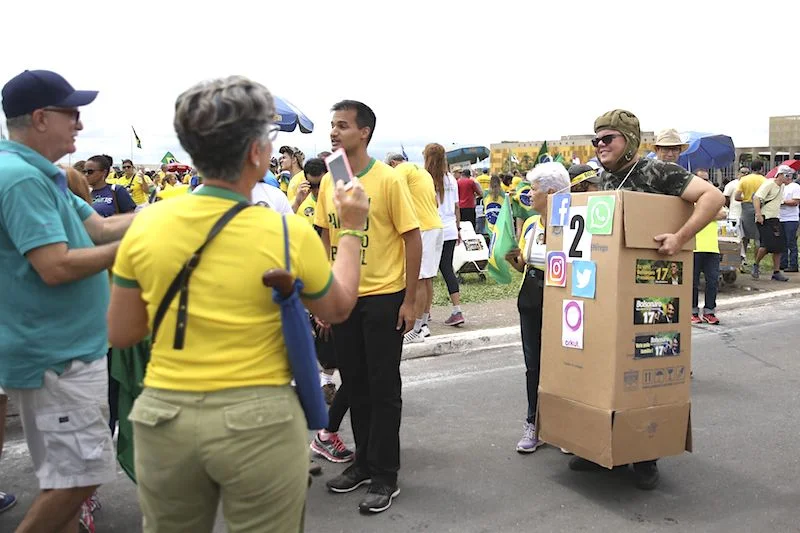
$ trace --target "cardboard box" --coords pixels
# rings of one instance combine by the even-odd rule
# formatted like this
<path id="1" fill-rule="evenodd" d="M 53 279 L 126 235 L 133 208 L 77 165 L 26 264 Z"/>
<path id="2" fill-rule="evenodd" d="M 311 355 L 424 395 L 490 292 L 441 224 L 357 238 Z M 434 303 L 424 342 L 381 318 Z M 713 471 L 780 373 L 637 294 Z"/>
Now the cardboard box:
<path id="1" fill-rule="evenodd" d="M 691 215 L 693 207 L 679 198 L 627 191 L 608 191 L 550 196 L 547 225 L 547 269 L 544 302 L 539 410 L 537 428 L 541 439 L 608 467 L 680 453 L 690 445 L 691 306 L 694 240 L 687 242 L 679 253 L 669 257 L 658 254 L 654 235 L 676 232 Z"/>

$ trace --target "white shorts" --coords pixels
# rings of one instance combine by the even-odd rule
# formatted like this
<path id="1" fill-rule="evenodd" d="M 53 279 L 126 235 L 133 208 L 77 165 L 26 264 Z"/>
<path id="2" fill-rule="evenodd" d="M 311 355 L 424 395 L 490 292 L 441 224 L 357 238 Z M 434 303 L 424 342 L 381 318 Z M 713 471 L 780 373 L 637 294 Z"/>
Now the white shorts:
<path id="1" fill-rule="evenodd" d="M 419 276 L 419 279 L 428 279 L 436 277 L 438 270 L 443 247 L 443 229 L 433 229 L 421 232 L 422 240 L 422 257 Z"/>
<path id="2" fill-rule="evenodd" d="M 51 370 L 45 371 L 43 386 L 37 389 L 8 389 L 7 393 L 18 406 L 28 447 L 41 490 L 89 487 L 111 482 L 116 479 L 116 460 L 109 423 L 107 358 L 104 356 L 90 363 L 73 360 L 60 376 Z"/>

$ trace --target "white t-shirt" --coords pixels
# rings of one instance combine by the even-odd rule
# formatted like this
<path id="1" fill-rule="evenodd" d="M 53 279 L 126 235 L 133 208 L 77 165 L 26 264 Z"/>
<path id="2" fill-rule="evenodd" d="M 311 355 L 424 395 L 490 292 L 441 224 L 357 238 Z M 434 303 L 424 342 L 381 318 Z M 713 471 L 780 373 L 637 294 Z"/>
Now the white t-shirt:
<path id="1" fill-rule="evenodd" d="M 281 214 L 293 214 L 293 211 L 286 195 L 279 189 L 263 182 L 258 182 L 254 187 L 251 194 L 251 200 L 253 204 L 266 206 Z"/>
<path id="2" fill-rule="evenodd" d="M 444 178 L 444 193 L 442 202 L 438 205 L 438 210 L 443 226 L 443 241 L 453 240 L 457 240 L 458 236 L 455 211 L 456 205 L 459 201 L 458 186 L 454 177 L 448 173 Z"/>
<path id="3" fill-rule="evenodd" d="M 733 180 L 726 185 L 723 192 L 724 196 L 730 198 L 729 212 L 728 217 L 729 219 L 738 221 L 741 217 L 741 202 L 735 199 L 735 193 L 739 183 L 739 178 Z"/>
<path id="4" fill-rule="evenodd" d="M 525 230 L 525 248 L 522 252 L 523 258 L 528 266 L 544 269 L 546 261 L 545 229 L 540 223 L 540 219 L 529 225 Z"/>
<path id="5" fill-rule="evenodd" d="M 780 213 L 779 217 L 781 222 L 800 221 L 800 206 L 792 206 L 780 205 Z M 784 200 L 800 199 L 800 184 L 794 182 L 784 186 Z"/>

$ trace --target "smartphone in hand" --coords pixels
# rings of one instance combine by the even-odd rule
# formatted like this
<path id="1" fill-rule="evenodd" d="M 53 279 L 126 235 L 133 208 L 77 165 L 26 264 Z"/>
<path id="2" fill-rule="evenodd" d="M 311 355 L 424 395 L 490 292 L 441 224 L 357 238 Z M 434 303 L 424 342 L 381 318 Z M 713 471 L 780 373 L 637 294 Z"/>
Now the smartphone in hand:
<path id="1" fill-rule="evenodd" d="M 340 148 L 325 159 L 325 162 L 330 173 L 335 183 L 340 181 L 343 182 L 346 187 L 352 187 L 353 173 L 348 158 L 344 149 Z"/>

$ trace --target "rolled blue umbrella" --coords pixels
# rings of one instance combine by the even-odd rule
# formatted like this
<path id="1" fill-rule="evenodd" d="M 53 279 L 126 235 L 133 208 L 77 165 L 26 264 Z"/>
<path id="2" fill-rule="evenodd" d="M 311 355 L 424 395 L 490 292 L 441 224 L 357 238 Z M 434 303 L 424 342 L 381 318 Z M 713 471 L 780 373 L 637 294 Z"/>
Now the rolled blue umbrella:
<path id="1" fill-rule="evenodd" d="M 299 126 L 301 133 L 312 133 L 314 126 L 313 122 L 296 107 L 288 101 L 277 96 L 273 96 L 276 109 L 274 123 L 278 125 L 281 131 L 288 132 L 292 132 Z"/>
<path id="2" fill-rule="evenodd" d="M 735 161 L 735 148 L 731 137 L 724 135 L 699 132 L 683 132 L 681 136 L 682 141 L 688 144 L 687 149 L 679 155 L 678 164 L 691 171 L 701 169 L 726 168 Z"/>
<path id="3" fill-rule="evenodd" d="M 307 312 L 300 298 L 303 283 L 299 278 L 293 279 L 290 269 L 289 244 L 288 230 L 285 215 L 283 221 L 286 270 L 270 270 L 263 275 L 263 283 L 273 289 L 273 301 L 280 307 L 282 330 L 285 344 L 298 396 L 307 420 L 307 428 L 313 430 L 326 428 L 328 424 L 328 408 L 325 402 L 320 382 L 315 345 Z"/>

